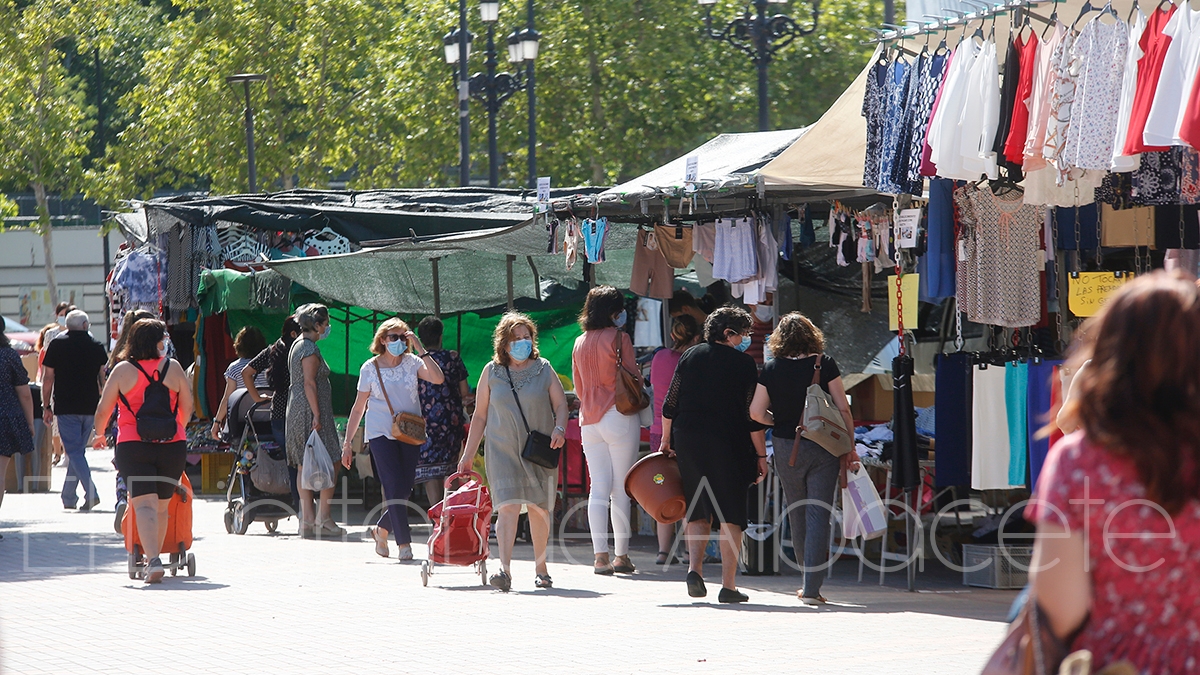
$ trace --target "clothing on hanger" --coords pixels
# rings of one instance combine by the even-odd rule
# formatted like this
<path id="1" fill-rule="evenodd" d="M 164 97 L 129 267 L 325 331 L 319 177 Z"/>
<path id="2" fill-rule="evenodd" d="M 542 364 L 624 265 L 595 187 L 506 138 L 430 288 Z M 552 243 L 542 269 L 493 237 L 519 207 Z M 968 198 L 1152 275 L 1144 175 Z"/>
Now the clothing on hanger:
<path id="1" fill-rule="evenodd" d="M 1136 86 L 1126 136 L 1124 154 L 1131 155 L 1146 152 L 1167 150 L 1166 146 L 1147 145 L 1144 141 L 1144 132 L 1147 120 L 1156 95 L 1167 52 L 1171 42 L 1171 37 L 1165 34 L 1164 30 L 1178 8 L 1169 2 L 1165 8 L 1160 4 L 1148 18 L 1146 26 L 1137 45 L 1143 54 L 1139 60 Z"/>
<path id="2" fill-rule="evenodd" d="M 1128 48 L 1122 78 L 1122 86 L 1117 115 L 1117 127 L 1113 145 L 1113 155 L 1110 169 L 1115 172 L 1129 172 L 1137 169 L 1140 163 L 1140 153 L 1127 153 L 1125 149 L 1127 144 L 1130 121 L 1133 115 L 1133 109 L 1139 75 L 1139 64 L 1144 56 L 1142 39 L 1147 27 L 1147 18 L 1140 8 L 1135 5 L 1135 10 L 1129 33 Z"/>

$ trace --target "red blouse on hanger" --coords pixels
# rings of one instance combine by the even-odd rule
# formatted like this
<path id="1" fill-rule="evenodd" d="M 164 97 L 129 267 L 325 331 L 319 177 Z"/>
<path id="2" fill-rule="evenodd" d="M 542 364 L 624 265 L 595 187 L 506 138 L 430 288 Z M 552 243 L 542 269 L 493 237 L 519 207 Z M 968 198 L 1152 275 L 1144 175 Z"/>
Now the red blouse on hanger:
<path id="1" fill-rule="evenodd" d="M 1143 55 L 1139 61 L 1136 87 L 1127 137 L 1123 154 L 1130 155 L 1143 152 L 1164 151 L 1169 147 L 1147 146 L 1143 140 L 1143 133 L 1154 98 L 1166 54 L 1171 38 L 1162 32 L 1177 7 L 1170 4 L 1168 9 L 1158 8 L 1150 16 L 1139 43 Z"/>
<path id="2" fill-rule="evenodd" d="M 1023 162 L 1024 147 L 1028 133 L 1029 115 L 1029 100 L 1032 94 L 1035 66 L 1039 43 L 1039 39 L 1036 31 L 1030 31 L 1030 35 L 1022 44 L 1018 36 L 1018 46 L 1020 57 L 1019 79 L 1009 133 L 1005 143 L 1004 154 L 1007 160 L 1020 166 Z"/>

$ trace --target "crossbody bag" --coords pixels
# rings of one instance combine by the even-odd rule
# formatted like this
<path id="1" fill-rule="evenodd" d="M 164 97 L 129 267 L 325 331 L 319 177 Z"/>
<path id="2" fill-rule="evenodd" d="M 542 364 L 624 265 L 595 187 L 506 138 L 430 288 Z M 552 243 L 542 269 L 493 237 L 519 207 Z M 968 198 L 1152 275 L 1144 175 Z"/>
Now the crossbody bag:
<path id="1" fill-rule="evenodd" d="M 800 439 L 804 438 L 815 442 L 837 458 L 854 451 L 854 437 L 851 431 L 846 429 L 844 420 L 831 394 L 820 387 L 821 362 L 824 355 L 818 354 L 814 366 L 812 381 L 807 389 L 805 403 L 797 431 L 791 460 L 793 464 L 797 455 Z"/>
<path id="2" fill-rule="evenodd" d="M 424 444 L 427 438 L 426 431 L 426 423 L 423 416 L 407 412 L 395 413 L 386 388 L 378 362 L 377 358 L 371 360 L 377 373 L 380 388 L 392 419 L 392 425 L 391 432 L 393 437 L 400 442 L 419 446 Z"/>
<path id="3" fill-rule="evenodd" d="M 551 446 L 551 437 L 538 431 L 531 430 L 529 426 L 525 415 L 509 368 L 505 366 L 506 375 L 525 429 L 527 436 L 520 456 L 525 460 L 547 469 L 557 469 L 561 452 Z"/>

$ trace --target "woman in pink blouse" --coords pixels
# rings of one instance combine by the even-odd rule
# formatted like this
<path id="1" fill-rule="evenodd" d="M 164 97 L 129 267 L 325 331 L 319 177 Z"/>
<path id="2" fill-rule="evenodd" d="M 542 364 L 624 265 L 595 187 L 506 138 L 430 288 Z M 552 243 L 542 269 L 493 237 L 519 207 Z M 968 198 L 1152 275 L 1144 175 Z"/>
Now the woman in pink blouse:
<path id="1" fill-rule="evenodd" d="M 1096 669 L 1125 659 L 1142 675 L 1200 673 L 1200 508 L 1200 352 L 1195 345 L 1200 332 L 1200 293 L 1180 275 L 1159 272 L 1126 284 L 1106 303 L 1074 358 L 1075 364 L 1091 361 L 1076 377 L 1065 413 L 1080 429 L 1053 447 L 1038 482 L 1035 499 L 1025 513 L 1038 527 L 1031 572 L 1033 597 L 1045 613 L 1049 627 L 1073 650 L 1090 649 Z"/>
<path id="2" fill-rule="evenodd" d="M 656 450 L 660 449 L 662 436 L 662 407 L 674 375 L 675 369 L 685 351 L 699 342 L 702 336 L 701 326 L 691 314 L 681 314 L 673 318 L 671 329 L 672 348 L 657 350 L 651 362 L 650 378 L 653 394 L 653 420 L 650 430 L 650 449 Z M 672 524 L 657 523 L 658 550 L 656 565 L 667 564 L 676 526 Z"/>

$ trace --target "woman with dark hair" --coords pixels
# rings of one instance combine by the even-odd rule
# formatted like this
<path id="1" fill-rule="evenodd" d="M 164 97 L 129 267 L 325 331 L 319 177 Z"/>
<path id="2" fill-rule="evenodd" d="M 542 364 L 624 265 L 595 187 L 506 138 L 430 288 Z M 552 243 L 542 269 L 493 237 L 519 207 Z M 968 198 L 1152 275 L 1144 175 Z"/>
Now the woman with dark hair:
<path id="1" fill-rule="evenodd" d="M 120 472 L 129 482 L 130 505 L 135 510 L 139 537 L 148 561 L 146 583 L 159 583 L 165 573 L 159 557 L 168 522 L 168 505 L 185 467 L 186 459 L 186 442 L 185 425 L 193 413 L 192 385 L 180 364 L 167 356 L 170 340 L 165 323 L 152 319 L 141 319 L 132 326 L 125 359 L 116 365 L 106 382 L 94 419 L 95 428 L 103 428 L 120 400 L 115 462 Z M 137 417 L 142 408 L 147 388 L 153 378 L 167 386 L 171 408 L 176 412 L 176 432 L 169 440 L 145 439 L 139 434 Z M 95 443 L 98 448 L 104 444 L 104 436 L 98 434 Z"/>
<path id="2" fill-rule="evenodd" d="M 594 552 L 594 570 L 595 574 L 632 573 L 636 570 L 628 555 L 630 534 L 630 499 L 624 488 L 624 479 L 636 458 L 640 441 L 639 416 L 622 414 L 616 407 L 617 369 L 622 367 L 635 376 L 640 388 L 642 383 L 631 340 L 624 328 L 627 318 L 623 295 L 612 286 L 597 286 L 588 293 L 580 318 L 584 333 L 576 339 L 571 357 L 575 392 L 581 404 L 579 419 L 582 443 L 590 478 L 588 517 Z M 608 524 L 610 517 L 610 500 L 612 530 L 615 542 L 615 560 L 609 561 Z"/>
<path id="3" fill-rule="evenodd" d="M 156 319 L 155 315 L 145 309 L 136 309 L 126 314 L 122 320 L 120 332 L 113 348 L 110 352 L 108 362 L 105 369 L 105 378 L 109 377 L 117 364 L 124 360 L 133 326 L 137 321 L 144 319 Z M 128 504 L 128 491 L 124 477 L 118 468 L 115 480 L 116 502 L 114 524 L 114 529 L 119 535 L 122 531 L 122 523 Z M 115 448 L 117 440 L 117 423 L 118 411 L 114 410 L 105 429 L 105 439 L 108 446 Z M 115 457 L 112 465 L 116 466 Z"/>
<path id="4" fill-rule="evenodd" d="M 1195 581 L 1200 575 L 1200 356 L 1195 341 L 1200 332 L 1200 297 L 1195 286 L 1180 274 L 1156 273 L 1130 281 L 1106 301 L 1085 341 L 1077 344 L 1072 364 L 1091 363 L 1076 375 L 1066 413 L 1081 429 L 1056 444 L 1048 455 L 1025 517 L 1038 525 L 1030 574 L 1033 608 L 1069 651 L 1088 649 L 1097 668 L 1125 660 L 1139 673 L 1195 673 L 1200 652 L 1200 592 Z"/>
<path id="5" fill-rule="evenodd" d="M 553 587 L 545 559 L 550 529 L 550 514 L 556 498 L 558 472 L 533 463 L 520 457 L 530 430 L 550 435 L 552 448 L 561 448 L 565 443 L 565 427 L 568 417 L 567 400 L 560 380 L 550 363 L 537 353 L 537 325 L 526 315 L 509 311 L 502 317 L 495 330 L 493 339 L 494 357 L 483 369 L 476 392 L 477 401 L 463 455 L 458 464 L 458 472 L 471 472 L 481 439 L 485 447 L 484 459 L 487 477 L 498 515 L 495 526 L 501 569 L 490 577 L 489 584 L 504 592 L 511 590 L 511 563 L 521 506 L 527 506 L 535 561 L 535 588 L 546 589 Z"/>
<path id="6" fill-rule="evenodd" d="M 657 450 L 662 444 L 662 407 L 679 361 L 685 351 L 699 342 L 702 336 L 701 326 L 691 314 L 680 314 L 673 318 L 670 335 L 673 347 L 660 349 L 655 353 L 651 362 L 650 378 L 654 396 L 653 405 L 653 422 L 650 429 L 650 447 Z M 667 564 L 675 528 L 674 524 L 657 523 L 658 548 L 657 565 Z"/>
<path id="7" fill-rule="evenodd" d="M 444 382 L 436 383 L 422 379 L 419 383 L 419 395 L 422 415 L 426 421 L 427 441 L 421 448 L 414 481 L 424 484 L 429 503 L 435 504 L 443 499 L 445 477 L 452 473 L 459 457 L 465 436 L 466 421 L 465 406 L 472 398 L 467 380 L 468 372 L 458 352 L 443 348 L 443 322 L 436 317 L 426 316 L 419 322 L 416 332 L 431 358 L 440 368 L 444 376 Z"/>
<path id="8" fill-rule="evenodd" d="M 2 505 L 5 489 L 5 480 L 11 459 L 15 456 L 26 454 L 33 451 L 34 416 L 33 399 L 30 391 L 28 374 L 19 356 L 11 346 L 9 338 L 0 332 L 0 505 Z"/>
<path id="9" fill-rule="evenodd" d="M 749 416 L 749 407 L 756 387 L 757 369 L 753 359 L 744 352 L 750 341 L 751 317 L 743 309 L 727 306 L 716 309 L 705 321 L 705 342 L 688 350 L 680 359 L 662 408 L 663 417 L 661 451 L 670 456 L 677 456 L 687 502 L 688 521 L 685 529 L 689 552 L 688 595 L 701 598 L 707 594 L 702 575 L 705 548 L 715 518 L 720 524 L 722 587 L 718 599 L 722 603 L 745 602 L 749 598 L 736 589 L 736 574 L 743 532 L 747 523 L 748 486 L 762 480 L 767 471 L 764 432 Z"/>
<path id="10" fill-rule="evenodd" d="M 854 451 L 838 459 L 812 440 L 796 437 L 804 409 L 807 389 L 815 379 L 837 404 L 847 429 L 853 429 L 853 422 L 839 369 L 833 358 L 823 354 L 825 347 L 824 335 L 809 319 L 798 311 L 783 316 L 767 343 L 774 357 L 763 366 L 751 406 L 751 415 L 758 422 L 773 427 L 774 467 L 781 481 L 787 506 L 796 561 L 804 572 L 803 588 L 796 595 L 807 605 L 827 602 L 820 592 L 827 566 L 832 504 L 839 479 L 859 459 Z"/>
<path id="11" fill-rule="evenodd" d="M 290 347 L 288 358 L 290 381 L 286 421 L 286 451 L 289 465 L 295 466 L 298 474 L 302 473 L 305 448 L 311 432 L 317 432 L 335 469 L 342 459 L 334 417 L 329 376 L 330 370 L 317 346 L 317 341 L 328 337 L 331 327 L 328 309 L 323 305 L 311 302 L 297 309 L 295 318 L 303 333 Z M 341 537 L 347 532 L 335 523 L 331 514 L 331 501 L 335 490 L 332 486 L 319 492 L 317 510 L 314 516 L 312 491 L 299 486 L 301 512 L 299 532 L 304 539 L 322 536 Z"/>
<path id="12" fill-rule="evenodd" d="M 271 399 L 271 428 L 275 444 L 286 449 L 286 421 L 290 374 L 288 363 L 288 356 L 291 345 L 302 332 L 294 317 L 290 316 L 284 320 L 279 340 L 260 352 L 242 369 L 241 380 L 255 404 Z M 292 496 L 292 505 L 295 512 L 299 512 L 300 506 L 296 466 L 288 465 Z M 265 376 L 267 390 L 262 390 L 258 384 L 261 375 Z"/>
<path id="13" fill-rule="evenodd" d="M 223 430 L 228 412 L 228 401 L 235 390 L 246 388 L 241 374 L 252 359 L 266 349 L 265 337 L 257 327 L 247 326 L 240 330 L 234 340 L 234 349 L 239 357 L 229 364 L 224 374 L 225 386 L 222 398 L 214 415 L 210 433 L 214 439 L 221 440 L 221 431 Z M 264 375 L 257 375 L 256 387 L 265 387 L 267 383 Z"/>

